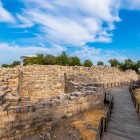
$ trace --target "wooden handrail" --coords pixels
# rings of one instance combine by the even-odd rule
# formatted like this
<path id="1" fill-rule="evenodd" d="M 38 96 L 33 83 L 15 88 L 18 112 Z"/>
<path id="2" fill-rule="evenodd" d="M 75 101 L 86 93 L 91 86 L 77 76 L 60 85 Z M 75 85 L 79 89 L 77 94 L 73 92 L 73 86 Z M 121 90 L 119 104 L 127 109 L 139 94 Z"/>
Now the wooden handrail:
<path id="1" fill-rule="evenodd" d="M 109 120 L 112 108 L 113 104 L 113 97 L 112 97 L 107 110 L 106 116 L 107 122 Z"/>
<path id="2" fill-rule="evenodd" d="M 110 99 L 109 103 L 105 117 L 102 117 L 100 120 L 97 132 L 96 136 L 96 140 L 101 140 L 101 139 L 103 132 L 106 132 L 107 123 L 108 123 L 110 116 L 113 105 L 113 96 L 107 93 L 105 93 L 105 99 L 103 100 L 106 100 L 106 95 L 110 95 L 111 97 L 111 101 Z"/>
<path id="3" fill-rule="evenodd" d="M 136 96 L 135 98 L 135 94 L 133 90 L 134 87 L 135 88 L 132 84 L 136 84 L 134 83 L 130 84 L 129 86 L 129 89 L 132 99 L 133 102 L 137 112 L 138 112 L 139 115 L 140 113 L 140 105 L 137 101 Z M 133 89 L 132 87 L 133 86 Z"/>
<path id="4" fill-rule="evenodd" d="M 105 104 L 107 102 L 108 104 L 107 112 L 106 113 L 105 117 L 102 117 L 100 120 L 96 136 L 96 140 L 101 140 L 101 139 L 103 132 L 107 132 L 106 131 L 107 124 L 110 118 L 111 112 L 113 105 L 113 96 L 111 94 L 105 93 L 104 102 Z M 134 105 L 138 113 L 139 115 L 140 113 L 140 105 L 137 101 L 135 96 L 134 93 L 133 89 L 134 87 L 132 89 L 132 84 L 134 84 L 134 82 L 130 84 L 129 89 L 129 90 L 131 94 L 132 99 L 134 103 Z M 109 101 L 107 101 L 107 97 L 107 95 L 111 96 L 111 100 Z"/>

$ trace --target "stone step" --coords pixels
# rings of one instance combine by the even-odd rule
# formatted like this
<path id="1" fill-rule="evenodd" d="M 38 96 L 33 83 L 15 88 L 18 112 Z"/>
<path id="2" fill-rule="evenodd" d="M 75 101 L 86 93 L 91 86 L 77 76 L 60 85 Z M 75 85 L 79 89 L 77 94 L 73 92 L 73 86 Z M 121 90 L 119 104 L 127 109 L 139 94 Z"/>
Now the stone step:
<path id="1" fill-rule="evenodd" d="M 5 100 L 3 99 L 0 100 L 0 105 L 4 104 Z"/>
<path id="2" fill-rule="evenodd" d="M 30 101 L 30 97 L 28 96 L 22 96 L 20 100 L 21 102 L 24 101 Z"/>
<path id="3" fill-rule="evenodd" d="M 0 91 L 0 96 L 3 97 L 8 93 L 12 91 L 11 90 L 10 88 L 7 89 L 3 91 Z"/>
<path id="4" fill-rule="evenodd" d="M 8 89 L 8 86 L 7 85 L 3 85 L 1 86 L 0 87 L 0 91 L 2 91 Z"/>
<path id="5" fill-rule="evenodd" d="M 16 96 L 8 95 L 9 96 L 5 96 L 5 100 L 7 101 L 14 102 L 19 102 L 21 98 L 20 96 Z"/>
<path id="6" fill-rule="evenodd" d="M 0 82 L 0 86 L 7 85 L 8 85 L 8 82 L 6 81 L 2 81 L 4 82 Z"/>
<path id="7" fill-rule="evenodd" d="M 4 78 L 2 77 L 0 77 L 0 82 L 3 82 L 4 80 Z"/>
<path id="8" fill-rule="evenodd" d="M 5 102 L 4 105 L 3 103 L 1 107 L 3 111 L 6 111 L 9 106 L 10 106 L 10 102 Z"/>

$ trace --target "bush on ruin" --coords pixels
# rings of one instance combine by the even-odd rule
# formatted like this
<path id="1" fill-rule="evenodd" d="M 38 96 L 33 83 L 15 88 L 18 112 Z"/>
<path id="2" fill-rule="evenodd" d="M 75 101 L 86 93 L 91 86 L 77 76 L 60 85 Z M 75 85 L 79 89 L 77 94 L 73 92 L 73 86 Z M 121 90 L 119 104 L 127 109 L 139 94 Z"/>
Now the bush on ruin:
<path id="1" fill-rule="evenodd" d="M 85 60 L 84 62 L 84 66 L 87 67 L 91 67 L 93 65 L 91 61 L 89 60 Z"/>
<path id="2" fill-rule="evenodd" d="M 14 67 L 20 65 L 21 62 L 19 61 L 13 61 L 13 62 L 10 66 L 10 67 Z"/>
<path id="3" fill-rule="evenodd" d="M 27 65 L 40 64 L 39 59 L 38 61 L 37 57 L 31 57 L 27 59 L 26 59 L 23 64 L 25 67 Z"/>
<path id="4" fill-rule="evenodd" d="M 81 66 L 81 64 L 80 59 L 76 56 L 72 57 L 70 57 L 69 60 L 69 65 L 72 66 Z"/>
<path id="5" fill-rule="evenodd" d="M 110 59 L 108 62 L 110 63 L 111 67 L 116 67 L 120 65 L 120 62 L 116 59 Z"/>
<path id="6" fill-rule="evenodd" d="M 7 68 L 11 66 L 7 64 L 6 64 L 2 64 L 2 66 L 0 67 Z"/>
<path id="7" fill-rule="evenodd" d="M 44 65 L 53 65 L 57 64 L 57 58 L 54 56 L 50 54 L 49 54 L 45 56 L 44 59 Z"/>
<path id="8" fill-rule="evenodd" d="M 57 61 L 56 63 L 59 65 L 60 65 L 64 66 L 69 65 L 69 56 L 65 53 L 67 52 L 62 52 L 62 54 L 56 57 Z"/>
<path id="9" fill-rule="evenodd" d="M 97 66 L 104 66 L 104 63 L 102 61 L 98 61 L 97 64 Z"/>

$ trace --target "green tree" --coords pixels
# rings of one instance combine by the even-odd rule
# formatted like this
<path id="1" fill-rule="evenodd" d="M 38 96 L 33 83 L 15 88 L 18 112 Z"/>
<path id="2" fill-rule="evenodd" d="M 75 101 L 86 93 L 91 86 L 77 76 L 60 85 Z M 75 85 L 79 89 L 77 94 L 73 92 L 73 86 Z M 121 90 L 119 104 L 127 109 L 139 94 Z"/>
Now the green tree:
<path id="1" fill-rule="evenodd" d="M 23 65 L 27 66 L 26 65 L 41 64 L 40 63 L 40 61 L 36 58 L 38 57 L 29 57 L 29 58 L 25 60 Z"/>
<path id="2" fill-rule="evenodd" d="M 133 62 L 131 59 L 127 59 L 122 63 L 120 63 L 119 68 L 124 71 L 125 71 L 129 69 L 136 70 L 134 71 L 138 72 L 139 62 L 137 63 Z"/>
<path id="3" fill-rule="evenodd" d="M 97 64 L 99 66 L 104 66 L 104 63 L 102 61 L 98 61 Z"/>
<path id="4" fill-rule="evenodd" d="M 108 62 L 110 63 L 111 67 L 116 67 L 120 65 L 120 62 L 116 59 L 110 59 Z"/>
<path id="5" fill-rule="evenodd" d="M 58 59 L 54 56 L 50 54 L 49 54 L 45 56 L 44 59 L 44 64 L 47 65 L 55 65 L 57 60 Z"/>
<path id="6" fill-rule="evenodd" d="M 87 67 L 91 67 L 93 65 L 91 61 L 89 60 L 85 60 L 84 62 L 84 66 Z"/>
<path id="7" fill-rule="evenodd" d="M 21 62 L 19 61 L 13 61 L 13 62 L 10 66 L 10 67 L 14 67 L 20 65 Z"/>
<path id="8" fill-rule="evenodd" d="M 127 70 L 126 69 L 125 65 L 123 64 L 125 63 L 120 63 L 119 65 L 119 69 L 123 71 Z"/>
<path id="9" fill-rule="evenodd" d="M 57 56 L 56 59 L 56 64 L 58 65 L 62 65 L 62 60 L 61 56 Z"/>
<path id="10" fill-rule="evenodd" d="M 7 64 L 6 64 L 2 64 L 2 66 L 0 67 L 7 68 L 11 66 Z"/>
<path id="11" fill-rule="evenodd" d="M 140 61 L 139 59 L 136 63 L 137 70 L 138 69 L 140 69 Z"/>
<path id="12" fill-rule="evenodd" d="M 135 63 L 130 59 L 126 59 L 124 63 L 124 66 L 126 70 L 131 69 L 135 70 Z"/>
<path id="13" fill-rule="evenodd" d="M 135 64 L 135 70 L 139 75 L 140 73 L 140 60 L 138 60 Z"/>
<path id="14" fill-rule="evenodd" d="M 70 62 L 69 56 L 65 53 L 67 52 L 62 52 L 62 54 L 56 57 L 57 59 L 57 64 L 59 65 L 63 65 L 64 66 L 69 65 L 69 60 Z"/>
<path id="15" fill-rule="evenodd" d="M 80 59 L 76 56 L 72 57 L 70 57 L 69 60 L 69 65 L 72 66 L 81 66 L 81 64 Z"/>
<path id="16" fill-rule="evenodd" d="M 44 64 L 44 56 L 45 58 L 44 54 L 38 54 L 37 53 L 36 58 L 38 61 L 40 65 Z"/>

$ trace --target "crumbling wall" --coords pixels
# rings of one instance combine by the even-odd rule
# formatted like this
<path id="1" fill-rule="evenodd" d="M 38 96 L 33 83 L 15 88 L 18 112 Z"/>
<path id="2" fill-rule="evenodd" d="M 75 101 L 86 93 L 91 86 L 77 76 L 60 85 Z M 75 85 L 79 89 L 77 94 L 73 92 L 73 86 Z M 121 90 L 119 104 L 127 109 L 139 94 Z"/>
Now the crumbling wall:
<path id="1" fill-rule="evenodd" d="M 21 95 L 24 96 L 30 96 L 32 101 L 35 101 L 39 99 L 46 98 L 50 98 L 50 97 L 59 95 L 61 93 L 65 92 L 64 72 L 66 74 L 69 81 L 73 81 L 75 83 L 85 83 L 92 84 L 96 83 L 104 85 L 104 87 L 115 86 L 121 85 L 123 82 L 128 83 L 132 80 L 137 80 L 138 77 L 135 71 L 130 70 L 126 72 L 121 71 L 116 68 L 110 67 L 103 67 L 105 66 L 99 67 L 95 67 L 97 66 L 91 67 L 82 67 L 74 66 L 76 67 L 68 66 L 54 66 L 50 65 L 52 66 L 30 66 L 22 67 L 23 75 L 23 82 L 21 91 Z"/>
<path id="2" fill-rule="evenodd" d="M 20 100 L 19 91 L 18 89 L 19 85 L 19 80 L 20 70 L 16 68 L 12 68 L 14 69 L 0 69 L 0 105 L 1 105 L 0 107 L 4 110 L 6 110 L 10 105 L 13 106 L 17 106 Z"/>
<path id="3" fill-rule="evenodd" d="M 103 87 L 118 86 L 131 81 L 132 80 L 137 80 L 137 74 L 133 71 L 122 72 L 115 68 L 107 67 L 93 67 L 89 68 L 83 67 L 57 66 L 40 66 L 35 65 L 31 66 L 25 66 L 27 67 L 20 66 L 15 68 L 9 69 L 0 69 L 0 139 L 6 140 L 13 140 L 22 138 L 22 137 L 35 134 L 45 130 L 49 131 L 52 127 L 58 120 L 66 118 L 71 116 L 81 111 L 94 107 L 98 108 L 103 105 Z M 66 73 L 66 78 L 64 81 L 64 73 Z M 68 93 L 63 93 L 66 91 Z"/>
<path id="4" fill-rule="evenodd" d="M 26 136 L 36 134 L 46 130 L 48 131 L 53 128 L 52 127 L 58 120 L 66 118 L 71 116 L 81 111 L 87 110 L 87 109 L 95 107 L 101 107 L 103 104 L 103 94 L 101 90 L 99 89 L 90 88 L 90 93 L 88 89 L 87 91 L 88 92 L 83 93 L 79 92 L 75 92 L 67 94 L 63 93 L 56 97 L 51 99 L 46 99 L 39 102 L 35 104 L 26 105 L 24 106 L 10 107 L 5 111 L 0 111 L 1 115 L 0 117 L 2 118 L 0 128 L 0 139 L 5 138 L 9 140 L 19 139 Z M 88 84 L 87 87 L 88 88 Z"/>

